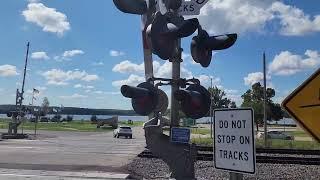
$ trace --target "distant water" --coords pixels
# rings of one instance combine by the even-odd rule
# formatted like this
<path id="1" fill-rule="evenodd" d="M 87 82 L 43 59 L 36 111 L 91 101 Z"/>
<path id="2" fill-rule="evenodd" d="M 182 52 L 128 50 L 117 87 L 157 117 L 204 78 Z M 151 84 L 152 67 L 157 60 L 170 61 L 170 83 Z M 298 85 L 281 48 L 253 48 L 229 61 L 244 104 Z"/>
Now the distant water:
<path id="1" fill-rule="evenodd" d="M 129 120 L 136 121 L 147 121 L 148 119 L 148 117 L 146 116 L 118 116 L 119 121 L 125 121 Z M 90 119 L 92 115 L 71 115 L 73 116 L 73 120 L 90 120 Z M 97 118 L 100 119 L 105 119 L 113 117 L 112 115 L 97 115 Z M 6 114 L 0 114 L 0 118 L 8 118 Z M 51 114 L 49 115 L 46 116 L 50 118 L 51 118 L 55 115 Z M 68 115 L 62 115 L 61 114 L 62 118 L 64 118 Z"/>
<path id="2" fill-rule="evenodd" d="M 136 121 L 144 121 L 142 122 L 148 121 L 148 116 L 118 116 L 119 121 L 125 121 L 129 120 Z M 287 125 L 292 125 L 296 124 L 294 120 L 290 118 L 284 118 L 281 120 L 277 121 L 277 124 L 282 125 L 286 124 Z M 90 120 L 91 116 L 92 115 L 73 115 L 73 119 L 76 120 Z M 210 123 L 210 117 L 202 117 L 204 118 L 197 119 L 196 122 L 199 123 Z M 112 115 L 97 115 L 98 119 L 105 119 L 113 117 Z M 0 114 L 0 118 L 9 118 L 5 115 L 7 114 Z M 276 124 L 276 121 L 273 121 L 269 122 L 268 120 L 268 123 L 272 124 Z M 52 118 L 55 115 L 48 115 L 48 117 Z M 62 115 L 62 118 L 66 117 L 68 115 Z"/>

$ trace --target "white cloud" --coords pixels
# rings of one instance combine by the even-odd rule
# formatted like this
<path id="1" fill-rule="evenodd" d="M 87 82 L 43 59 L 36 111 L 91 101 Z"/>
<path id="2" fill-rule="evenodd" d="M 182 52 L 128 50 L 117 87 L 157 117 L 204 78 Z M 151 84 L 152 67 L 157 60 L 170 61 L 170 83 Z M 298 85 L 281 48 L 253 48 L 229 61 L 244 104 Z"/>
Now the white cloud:
<path id="1" fill-rule="evenodd" d="M 231 89 L 225 89 L 225 91 L 224 89 L 225 93 L 230 94 L 236 94 L 240 91 L 232 89 Z"/>
<path id="2" fill-rule="evenodd" d="M 68 96 L 59 96 L 59 98 L 64 99 L 76 99 L 87 98 L 88 96 L 75 93 L 75 94 Z"/>
<path id="3" fill-rule="evenodd" d="M 98 79 L 100 78 L 96 75 L 93 75 L 89 74 L 85 71 L 65 71 L 58 69 L 52 69 L 48 71 L 47 71 L 41 74 L 48 80 L 48 84 L 55 85 L 67 85 L 69 80 L 76 80 L 89 81 L 93 81 Z"/>
<path id="4" fill-rule="evenodd" d="M 28 2 L 33 3 L 39 2 L 41 0 L 27 0 Z"/>
<path id="5" fill-rule="evenodd" d="M 297 36 L 315 32 L 320 32 L 320 15 L 316 15 L 313 17 L 305 13 L 300 9 L 291 5 L 287 5 L 283 2 L 276 0 L 263 0 L 265 1 L 257 0 L 210 0 L 201 10 L 199 18 L 200 23 L 211 33 L 219 34 L 229 32 L 235 32 L 239 33 L 250 32 L 262 32 L 267 28 L 265 28 L 268 23 L 275 23 L 276 30 L 280 32 L 280 34 L 289 36 Z M 214 19 L 214 23 L 212 23 L 212 19 Z"/>
<path id="6" fill-rule="evenodd" d="M 119 90 L 118 92 L 104 92 L 104 94 L 109 95 L 117 95 L 121 94 Z"/>
<path id="7" fill-rule="evenodd" d="M 212 85 L 215 86 L 220 86 L 221 79 L 217 77 L 209 76 L 205 75 L 202 75 L 194 77 L 198 79 L 199 79 L 200 82 L 202 86 L 206 87 L 206 88 L 211 86 L 211 77 L 212 79 Z"/>
<path id="8" fill-rule="evenodd" d="M 14 76 L 18 75 L 17 71 L 16 66 L 5 64 L 7 65 L 1 65 L 0 68 L 0 76 L 5 77 Z"/>
<path id="9" fill-rule="evenodd" d="M 76 49 L 77 50 L 73 50 L 65 51 L 62 56 L 64 58 L 70 58 L 74 56 L 84 54 L 84 51 Z"/>
<path id="10" fill-rule="evenodd" d="M 172 63 L 168 62 L 170 61 L 165 61 L 165 63 L 154 69 L 154 73 L 155 77 L 170 78 L 172 78 Z M 183 66 L 181 66 L 180 73 L 181 77 L 184 78 L 192 78 L 193 76 L 191 72 Z"/>
<path id="11" fill-rule="evenodd" d="M 120 62 L 121 63 L 115 65 L 112 70 L 113 72 L 126 73 L 139 73 L 144 72 L 144 63 L 140 64 L 140 65 L 133 63 L 128 60 L 127 60 Z"/>
<path id="12" fill-rule="evenodd" d="M 88 82 L 95 81 L 99 79 L 99 76 L 97 75 L 92 75 L 88 74 L 84 76 L 81 80 Z"/>
<path id="13" fill-rule="evenodd" d="M 49 8 L 44 5 L 45 4 L 39 3 L 29 3 L 27 9 L 22 12 L 22 14 L 25 18 L 26 21 L 34 23 L 43 28 L 43 31 L 48 32 L 56 33 L 60 36 L 62 36 L 64 32 L 70 30 L 70 24 L 67 19 L 67 16 L 53 8 Z"/>
<path id="14" fill-rule="evenodd" d="M 94 86 L 85 86 L 86 89 L 94 89 Z"/>
<path id="15" fill-rule="evenodd" d="M 131 74 L 128 79 L 115 81 L 112 82 L 112 85 L 116 87 L 119 87 L 123 85 L 128 85 L 135 86 L 145 81 L 145 78 L 144 77 L 132 74 Z"/>
<path id="16" fill-rule="evenodd" d="M 43 91 L 47 90 L 47 87 L 43 86 L 37 86 L 34 88 L 40 91 L 40 92 Z"/>
<path id="17" fill-rule="evenodd" d="M 83 86 L 81 84 L 78 84 L 74 85 L 74 88 L 81 88 Z"/>
<path id="18" fill-rule="evenodd" d="M 110 56 L 117 57 L 117 56 L 121 56 L 125 55 L 125 53 L 121 51 L 114 50 L 110 50 L 109 52 Z"/>
<path id="19" fill-rule="evenodd" d="M 94 89 L 94 86 L 88 86 L 80 84 L 76 84 L 75 86 L 74 84 L 74 88 L 78 88 L 89 89 Z"/>
<path id="20" fill-rule="evenodd" d="M 245 76 L 244 79 L 245 85 L 251 86 L 252 85 L 258 82 L 262 83 L 264 78 L 263 75 L 263 73 L 261 72 L 256 72 L 252 73 L 249 73 L 246 78 Z M 268 74 L 266 77 L 267 80 L 270 80 L 271 78 L 270 74 L 269 76 Z"/>
<path id="21" fill-rule="evenodd" d="M 121 62 L 120 63 L 115 65 L 112 70 L 113 72 L 126 73 L 130 73 L 144 74 L 144 63 L 138 64 L 132 63 L 131 61 L 127 60 Z M 153 72 L 158 72 L 158 71 L 161 66 L 159 62 L 157 61 L 153 61 Z"/>
<path id="22" fill-rule="evenodd" d="M 292 53 L 288 51 L 284 51 L 277 55 L 275 57 L 269 66 L 269 72 L 276 75 L 292 75 L 304 70 L 311 69 L 315 68 L 320 65 L 320 57 L 319 52 L 310 50 L 305 51 L 305 58 L 299 55 L 292 54 Z"/>
<path id="23" fill-rule="evenodd" d="M 297 36 L 306 34 L 314 32 L 320 32 L 320 15 L 317 15 L 312 18 L 308 15 L 304 13 L 301 9 L 287 5 L 286 5 L 281 2 L 274 2 L 271 7 L 271 11 L 275 12 L 276 15 L 280 20 L 281 27 L 280 32 L 281 34 L 289 36 Z"/>
<path id="24" fill-rule="evenodd" d="M 95 91 L 92 93 L 99 94 L 103 94 L 103 91 Z"/>
<path id="25" fill-rule="evenodd" d="M 94 66 L 103 66 L 104 64 L 101 60 L 100 62 L 95 62 L 91 64 Z"/>
<path id="26" fill-rule="evenodd" d="M 262 31 L 265 26 L 267 22 L 273 19 L 273 14 L 267 9 L 274 0 L 268 0 L 264 1 L 258 0 L 210 0 L 201 10 L 199 18 L 201 25 L 211 33 L 218 33 L 235 32 L 240 33 L 252 31 Z M 214 18 L 214 24 L 213 20 Z"/>
<path id="27" fill-rule="evenodd" d="M 50 59 L 46 52 L 33 52 L 31 56 L 32 59 L 39 59 L 40 60 L 41 59 L 46 60 Z"/>

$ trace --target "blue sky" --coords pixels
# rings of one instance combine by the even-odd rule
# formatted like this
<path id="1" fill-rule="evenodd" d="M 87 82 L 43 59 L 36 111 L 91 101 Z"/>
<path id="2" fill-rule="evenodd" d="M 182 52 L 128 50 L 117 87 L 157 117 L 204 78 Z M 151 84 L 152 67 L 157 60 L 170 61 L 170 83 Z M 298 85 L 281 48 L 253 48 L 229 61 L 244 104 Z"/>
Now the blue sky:
<path id="1" fill-rule="evenodd" d="M 130 101 L 126 99 L 119 93 L 119 89 L 122 84 L 135 85 L 144 80 L 143 58 L 140 16 L 121 13 L 110 0 L 106 1 L 73 0 L 63 1 L 35 0 L 2 0 L 0 8 L 0 83 L 0 104 L 14 104 L 16 88 L 21 88 L 24 60 L 27 41 L 31 43 L 26 85 L 25 104 L 30 104 L 32 88 L 37 88 L 40 92 L 35 103 L 40 105 L 43 97 L 48 97 L 51 105 L 77 106 L 95 108 L 110 108 L 131 109 Z M 268 70 L 268 86 L 276 88 L 276 96 L 273 101 L 280 102 L 320 66 L 319 44 L 320 34 L 320 2 L 314 1 L 303 2 L 296 0 L 285 1 L 267 0 L 211 0 L 201 10 L 201 14 L 197 16 L 202 26 L 212 35 L 234 32 L 238 33 L 238 39 L 234 46 L 226 50 L 215 52 L 210 66 L 206 69 L 194 63 L 190 55 L 190 41 L 192 36 L 182 40 L 184 62 L 182 64 L 182 76 L 199 78 L 204 86 L 208 86 L 212 76 L 214 84 L 226 91 L 228 96 L 240 105 L 242 100 L 241 95 L 249 88 L 251 84 L 262 80 L 262 53 L 266 51 Z M 170 77 L 170 63 L 153 56 L 155 76 Z"/>

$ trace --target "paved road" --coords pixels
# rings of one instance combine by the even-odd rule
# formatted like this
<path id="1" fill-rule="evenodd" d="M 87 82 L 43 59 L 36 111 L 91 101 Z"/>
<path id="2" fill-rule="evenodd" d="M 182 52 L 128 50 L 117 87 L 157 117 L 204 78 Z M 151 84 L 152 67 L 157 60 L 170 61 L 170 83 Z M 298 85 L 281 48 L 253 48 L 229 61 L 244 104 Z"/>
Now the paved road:
<path id="1" fill-rule="evenodd" d="M 31 180 L 29 179 L 36 180 L 80 180 L 78 179 L 85 180 L 92 180 L 119 179 L 123 179 L 128 178 L 128 174 L 118 173 L 94 172 L 79 172 L 57 171 L 52 171 L 36 170 L 32 170 L 10 169 L 6 169 L 0 168 L 0 179 L 11 180 L 27 180 L 25 179 Z"/>
<path id="2" fill-rule="evenodd" d="M 39 135 L 37 140 L 6 140 L 0 141 L 0 168 L 34 170 L 61 171 L 94 171 L 117 172 L 125 172 L 123 167 L 127 164 L 143 150 L 145 146 L 144 132 L 142 127 L 135 127 L 133 130 L 133 139 L 118 138 L 113 138 L 112 132 L 103 133 L 87 132 L 63 132 L 39 131 Z M 4 133 L 6 130 L 2 130 Z"/>

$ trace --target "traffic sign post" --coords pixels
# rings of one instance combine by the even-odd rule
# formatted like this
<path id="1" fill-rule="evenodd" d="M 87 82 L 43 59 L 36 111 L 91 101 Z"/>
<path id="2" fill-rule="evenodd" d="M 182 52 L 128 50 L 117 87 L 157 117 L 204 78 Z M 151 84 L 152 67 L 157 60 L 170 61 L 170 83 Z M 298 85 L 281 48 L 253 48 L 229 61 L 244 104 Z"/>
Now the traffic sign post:
<path id="1" fill-rule="evenodd" d="M 186 128 L 182 128 L 172 127 L 171 132 L 171 142 L 176 143 L 181 143 L 186 144 L 190 142 L 190 129 Z"/>
<path id="2" fill-rule="evenodd" d="M 283 101 L 282 105 L 286 110 L 302 127 L 304 129 L 315 139 L 320 143 L 320 123 L 319 119 L 320 115 L 320 67 L 314 74 L 309 77 L 306 81 L 295 90 Z"/>
<path id="3" fill-rule="evenodd" d="M 255 148 L 254 129 L 253 122 L 254 124 L 253 108 L 242 108 L 240 109 L 222 109 L 214 110 L 214 160 L 215 168 L 237 173 L 245 173 L 254 174 L 256 169 Z M 232 174 L 230 176 L 234 178 L 235 174 Z M 236 177 L 242 176 L 236 174 Z"/>

